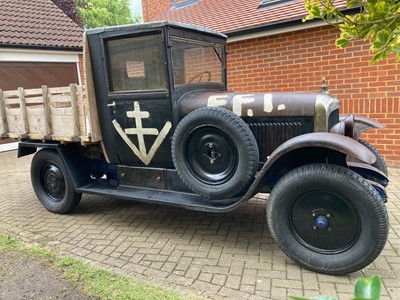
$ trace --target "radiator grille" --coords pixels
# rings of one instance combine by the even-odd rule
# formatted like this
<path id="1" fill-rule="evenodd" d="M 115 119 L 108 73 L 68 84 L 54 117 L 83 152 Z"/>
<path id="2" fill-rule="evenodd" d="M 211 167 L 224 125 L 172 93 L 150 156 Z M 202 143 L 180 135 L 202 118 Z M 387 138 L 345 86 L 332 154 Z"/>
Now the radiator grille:
<path id="1" fill-rule="evenodd" d="M 279 122 L 275 123 L 247 123 L 254 136 L 257 142 L 259 148 L 260 160 L 262 161 L 266 161 L 266 157 L 270 155 L 276 148 L 284 142 L 290 139 L 303 133 L 304 128 L 301 122 Z"/>

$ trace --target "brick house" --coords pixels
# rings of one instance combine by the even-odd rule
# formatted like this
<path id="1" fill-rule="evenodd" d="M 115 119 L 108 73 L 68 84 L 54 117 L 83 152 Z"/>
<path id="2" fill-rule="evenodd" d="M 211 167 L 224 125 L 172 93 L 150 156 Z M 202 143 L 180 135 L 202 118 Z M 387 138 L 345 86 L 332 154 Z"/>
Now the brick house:
<path id="1" fill-rule="evenodd" d="M 50 87 L 61 86 L 66 86 L 72 83 L 82 84 L 83 80 L 81 64 L 82 60 L 82 29 L 50 0 L 0 0 L 0 90 L 12 90 L 18 87 L 36 88 L 46 84 Z"/>
<path id="2" fill-rule="evenodd" d="M 352 113 L 376 119 L 387 127 L 376 131 L 371 130 L 363 134 L 362 138 L 374 145 L 384 156 L 390 166 L 400 166 L 400 77 L 400 63 L 396 63 L 393 57 L 371 66 L 371 56 L 368 43 L 358 41 L 343 49 L 336 48 L 335 41 L 339 34 L 338 30 L 319 21 L 302 23 L 302 18 L 307 14 L 302 0 L 175 0 L 142 0 L 144 21 L 169 20 L 205 26 L 224 33 L 228 36 L 228 89 L 239 91 L 318 91 L 321 84 L 322 77 L 326 77 L 329 91 L 342 101 L 341 114 Z M 338 0 L 337 4 L 344 5 L 346 1 Z"/>

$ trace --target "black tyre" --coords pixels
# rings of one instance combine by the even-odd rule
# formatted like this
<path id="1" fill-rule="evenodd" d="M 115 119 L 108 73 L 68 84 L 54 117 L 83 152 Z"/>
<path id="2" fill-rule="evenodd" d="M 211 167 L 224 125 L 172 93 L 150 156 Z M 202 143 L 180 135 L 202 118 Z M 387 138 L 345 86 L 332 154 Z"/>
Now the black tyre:
<path id="1" fill-rule="evenodd" d="M 39 200 L 46 209 L 52 212 L 61 214 L 70 212 L 73 209 L 79 204 L 81 197 L 81 193 L 75 192 L 71 178 L 63 162 L 59 156 L 55 151 L 47 149 L 43 149 L 36 153 L 32 160 L 31 167 L 31 182 L 36 195 Z"/>
<path id="2" fill-rule="evenodd" d="M 383 158 L 376 148 L 367 142 L 361 139 L 357 140 L 363 145 L 369 149 L 369 150 L 375 154 L 376 158 L 376 160 L 374 164 L 371 165 L 373 166 L 380 170 L 387 175 L 388 175 L 388 172 L 386 164 Z"/>
<path id="3" fill-rule="evenodd" d="M 172 156 L 175 167 L 182 181 L 194 192 L 206 198 L 213 199 L 224 199 L 236 196 L 244 192 L 253 179 L 258 166 L 259 159 L 258 148 L 254 136 L 244 121 L 232 112 L 222 108 L 200 108 L 188 114 L 178 125 L 173 136 L 172 145 Z"/>
<path id="4" fill-rule="evenodd" d="M 371 185 L 359 175 L 348 169 L 336 165 L 316 164 L 300 167 L 290 172 L 280 179 L 273 189 L 267 202 L 267 221 L 272 236 L 278 245 L 286 254 L 300 265 L 317 272 L 335 275 L 342 275 L 357 271 L 369 265 L 381 252 L 386 242 L 388 234 L 388 217 L 385 206 L 379 195 Z"/>

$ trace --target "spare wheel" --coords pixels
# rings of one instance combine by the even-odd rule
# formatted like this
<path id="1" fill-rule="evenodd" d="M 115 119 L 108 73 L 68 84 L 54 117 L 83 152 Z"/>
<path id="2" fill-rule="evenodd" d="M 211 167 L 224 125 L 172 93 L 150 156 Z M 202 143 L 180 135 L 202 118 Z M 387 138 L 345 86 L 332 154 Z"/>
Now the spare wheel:
<path id="1" fill-rule="evenodd" d="M 181 120 L 174 133 L 172 143 L 172 158 L 178 174 L 184 183 L 194 192 L 206 198 L 213 199 L 224 199 L 233 197 L 243 194 L 253 179 L 258 166 L 259 154 L 256 141 L 250 129 L 242 119 L 230 111 L 223 108 L 207 108 L 198 109 L 190 113 Z"/>

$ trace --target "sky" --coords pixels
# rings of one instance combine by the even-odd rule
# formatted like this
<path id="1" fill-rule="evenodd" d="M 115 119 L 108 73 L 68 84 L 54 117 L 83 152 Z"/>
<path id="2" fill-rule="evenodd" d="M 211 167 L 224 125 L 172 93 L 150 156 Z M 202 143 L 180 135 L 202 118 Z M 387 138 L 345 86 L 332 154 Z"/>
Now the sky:
<path id="1" fill-rule="evenodd" d="M 130 0 L 131 6 L 131 8 L 134 14 L 138 14 L 142 16 L 142 11 L 141 0 Z"/>

